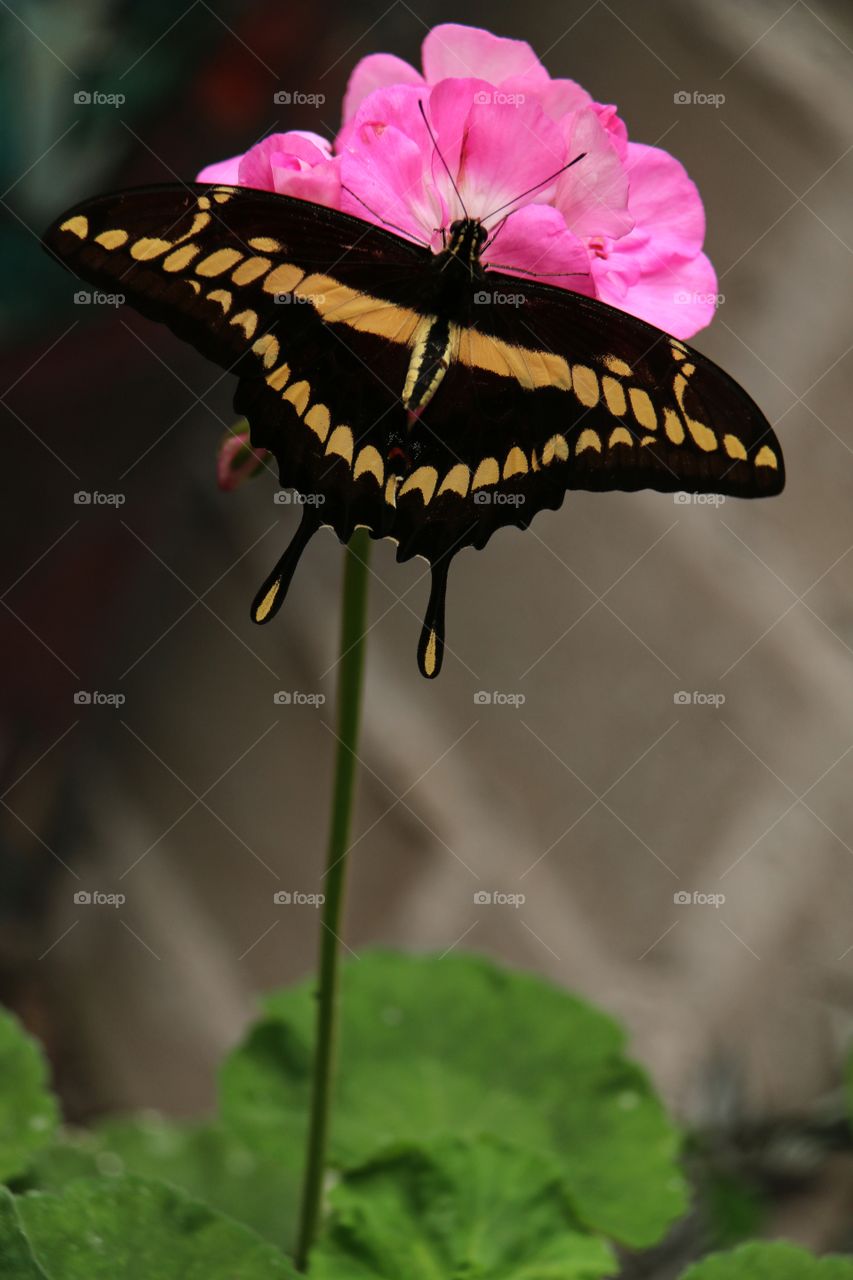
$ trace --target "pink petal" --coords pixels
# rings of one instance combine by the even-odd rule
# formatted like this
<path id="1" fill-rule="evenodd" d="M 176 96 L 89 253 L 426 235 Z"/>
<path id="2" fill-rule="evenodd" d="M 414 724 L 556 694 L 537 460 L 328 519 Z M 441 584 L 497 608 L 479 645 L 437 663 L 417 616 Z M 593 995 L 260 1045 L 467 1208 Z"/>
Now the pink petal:
<path id="1" fill-rule="evenodd" d="M 583 109 L 561 121 L 568 159 L 584 156 L 563 174 L 558 183 L 554 203 L 564 216 L 566 223 L 577 235 L 585 237 L 599 236 L 622 237 L 633 228 L 634 220 L 628 207 L 629 178 L 594 109 Z"/>
<path id="2" fill-rule="evenodd" d="M 243 156 L 236 156 L 219 162 L 215 162 L 205 167 L 197 174 L 196 182 L 224 183 L 230 185 L 238 185 L 238 168 Z"/>
<path id="3" fill-rule="evenodd" d="M 556 79 L 541 87 L 537 86 L 537 97 L 543 109 L 552 119 L 559 120 L 565 115 L 594 105 L 590 94 L 574 81 L 566 79 Z"/>
<path id="4" fill-rule="evenodd" d="M 523 77 L 531 86 L 546 84 L 550 78 L 531 47 L 525 42 L 498 37 L 485 30 L 451 23 L 434 27 L 423 40 L 422 53 L 424 74 L 429 85 L 449 77 L 485 79 L 496 85 L 512 77 Z"/>
<path id="5" fill-rule="evenodd" d="M 702 248 L 705 231 L 704 209 L 697 189 L 678 160 L 662 149 L 636 143 L 628 143 L 629 207 L 634 217 L 636 230 L 652 237 L 657 255 L 666 250 L 691 257 Z"/>
<path id="6" fill-rule="evenodd" d="M 333 207 L 339 206 L 340 184 L 337 160 L 331 156 L 330 146 L 326 139 L 306 131 L 292 131 L 287 133 L 270 135 L 246 153 L 239 165 L 239 182 L 245 186 L 295 196 Z"/>
<path id="7" fill-rule="evenodd" d="M 379 90 L 363 102 L 351 124 L 348 144 L 340 157 L 340 172 L 342 185 L 341 208 L 363 219 L 386 225 L 415 240 L 441 242 L 433 233 L 446 222 L 446 211 L 431 179 L 431 167 L 434 148 L 417 104 L 427 91 L 401 86 L 390 90 Z"/>
<path id="8" fill-rule="evenodd" d="M 379 53 L 365 57 L 355 67 L 349 79 L 343 102 L 343 120 L 345 125 L 351 120 L 364 99 L 375 90 L 396 85 L 414 85 L 423 83 L 423 78 L 418 71 L 405 61 L 393 55 Z"/>
<path id="9" fill-rule="evenodd" d="M 615 281 L 592 260 L 599 297 L 681 339 L 688 339 L 711 322 L 718 300 L 716 272 L 703 252 L 691 258 L 671 257 L 667 263 L 661 262 L 658 271 L 649 271 L 639 277 L 635 283 L 624 288 L 623 281 Z"/>
<path id="10" fill-rule="evenodd" d="M 608 133 L 610 141 L 622 162 L 627 162 L 628 156 L 628 134 L 627 127 L 619 116 L 615 106 L 592 103 L 593 109 L 596 113 L 602 125 Z"/>
<path id="11" fill-rule="evenodd" d="M 442 81 L 430 92 L 429 112 L 441 155 L 452 173 L 469 216 L 486 219 L 523 197 L 523 203 L 544 202 L 555 190 L 554 174 L 565 162 L 565 146 L 558 126 L 546 116 L 532 96 L 521 95 L 524 101 L 512 101 L 514 96 L 483 81 L 451 79 Z M 434 177 L 455 217 L 464 215 L 441 160 L 436 156 L 431 163 Z"/>
<path id="12" fill-rule="evenodd" d="M 590 270 L 589 256 L 583 242 L 568 230 L 560 213 L 548 205 L 528 205 L 508 217 L 502 227 L 496 231 L 484 254 L 484 261 L 495 270 L 537 278 L 548 284 L 572 290 L 590 296 L 595 296 L 594 282 Z"/>

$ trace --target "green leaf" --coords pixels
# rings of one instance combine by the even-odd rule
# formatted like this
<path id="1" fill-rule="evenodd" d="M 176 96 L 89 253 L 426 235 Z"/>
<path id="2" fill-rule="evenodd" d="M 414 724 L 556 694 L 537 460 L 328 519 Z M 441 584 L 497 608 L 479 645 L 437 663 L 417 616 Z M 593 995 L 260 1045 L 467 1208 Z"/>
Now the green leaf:
<path id="1" fill-rule="evenodd" d="M 755 1243 L 742 1246 L 732 1252 L 713 1255 L 690 1267 L 682 1276 L 682 1280 L 853 1280 L 853 1258 L 834 1256 L 818 1258 L 798 1247 L 784 1243 Z"/>
<path id="2" fill-rule="evenodd" d="M 37 1160 L 30 1181 L 41 1190 L 59 1190 L 71 1180 L 83 1176 L 119 1176 L 127 1173 L 163 1180 L 252 1228 L 288 1253 L 293 1247 L 298 1209 L 302 1151 L 295 1152 L 290 1166 L 280 1157 L 275 1160 L 258 1154 L 215 1124 L 181 1125 L 154 1114 L 105 1121 L 90 1132 L 66 1133 Z"/>
<path id="3" fill-rule="evenodd" d="M 16 1200 L 18 1217 L 35 1258 L 49 1280 L 196 1280 L 292 1280 L 297 1275 L 282 1254 L 248 1229 L 160 1182 L 129 1177 L 73 1181 L 61 1195 L 30 1191 Z"/>
<path id="4" fill-rule="evenodd" d="M 18 1219 L 14 1198 L 7 1188 L 0 1188 L 0 1258 L 3 1280 L 45 1280 L 45 1274 L 36 1262 Z"/>
<path id="5" fill-rule="evenodd" d="M 448 1138 L 428 1149 L 392 1150 L 349 1176 L 332 1193 L 330 1222 L 324 1239 L 311 1255 L 310 1273 L 313 1280 L 448 1280 L 455 1277 L 482 1280 L 593 1280 L 616 1273 L 617 1263 L 608 1245 L 580 1230 L 555 1168 L 537 1155 L 488 1139 L 471 1142 Z"/>
<path id="6" fill-rule="evenodd" d="M 500 1137 L 556 1158 L 573 1202 L 588 1227 L 635 1247 L 652 1245 L 685 1210 L 687 1193 L 677 1165 L 678 1140 L 643 1072 L 624 1057 L 624 1034 L 609 1017 L 535 976 L 507 971 L 481 957 L 459 954 L 438 958 L 379 951 L 344 967 L 339 1081 L 333 1118 L 332 1161 L 351 1169 L 393 1142 L 420 1144 L 443 1135 Z M 277 1148 L 300 1149 L 305 1134 L 315 1010 L 312 983 L 270 996 L 265 1017 L 225 1065 L 222 1077 L 223 1120 L 253 1148 L 274 1158 Z"/>
<path id="7" fill-rule="evenodd" d="M 58 1120 L 58 1105 L 47 1084 L 48 1070 L 41 1049 L 33 1039 L 24 1032 L 17 1020 L 5 1010 L 0 1010 L 0 1079 L 2 1086 L 0 1093 L 0 1182 L 7 1182 L 24 1174 L 36 1152 L 51 1142 Z"/>

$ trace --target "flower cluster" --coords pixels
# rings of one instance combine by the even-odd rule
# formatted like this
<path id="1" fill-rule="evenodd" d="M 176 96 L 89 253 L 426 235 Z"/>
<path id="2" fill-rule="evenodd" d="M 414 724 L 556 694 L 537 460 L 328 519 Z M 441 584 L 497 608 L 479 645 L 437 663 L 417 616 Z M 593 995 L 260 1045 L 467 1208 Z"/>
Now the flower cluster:
<path id="1" fill-rule="evenodd" d="M 435 27 L 422 43 L 422 72 L 390 54 L 368 56 L 355 67 L 344 99 L 342 128 L 333 144 L 311 132 L 293 131 L 268 137 L 241 156 L 209 166 L 199 174 L 199 181 L 222 181 L 299 197 L 340 209 L 439 250 L 449 224 L 465 215 L 483 220 L 490 234 L 483 261 L 498 271 L 531 277 L 592 296 L 648 321 L 684 340 L 710 322 L 715 306 L 716 276 L 703 251 L 704 211 L 697 189 L 677 160 L 662 149 L 629 141 L 616 107 L 599 104 L 575 81 L 551 78 L 529 45 L 458 24 Z"/>

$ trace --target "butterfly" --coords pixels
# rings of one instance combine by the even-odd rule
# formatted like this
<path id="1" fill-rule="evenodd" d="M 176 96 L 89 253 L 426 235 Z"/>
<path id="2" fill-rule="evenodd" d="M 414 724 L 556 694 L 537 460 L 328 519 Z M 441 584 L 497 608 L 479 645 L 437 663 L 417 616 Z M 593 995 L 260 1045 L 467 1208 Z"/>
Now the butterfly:
<path id="1" fill-rule="evenodd" d="M 399 562 L 419 555 L 431 565 L 431 587 L 417 652 L 420 671 L 430 679 L 440 672 L 444 647 L 446 585 L 450 561 L 464 546 L 483 547 L 496 528 L 528 526 L 538 510 L 559 508 L 568 489 L 711 492 L 749 498 L 776 495 L 784 488 L 784 460 L 771 426 L 750 397 L 720 368 L 681 341 L 607 304 L 539 279 L 487 269 L 480 258 L 489 233 L 481 220 L 463 217 L 444 231 L 444 248 L 435 252 L 383 226 L 297 198 L 228 185 L 166 185 L 131 190 L 88 200 L 62 215 L 43 237 L 47 248 L 73 271 L 95 284 L 119 289 L 140 313 L 159 321 L 238 378 L 234 409 L 249 420 L 252 446 L 273 452 L 283 484 L 301 495 L 303 517 L 294 538 L 256 595 L 251 617 L 264 624 L 278 611 L 309 538 L 324 524 L 346 543 L 357 526 L 396 543 Z"/>

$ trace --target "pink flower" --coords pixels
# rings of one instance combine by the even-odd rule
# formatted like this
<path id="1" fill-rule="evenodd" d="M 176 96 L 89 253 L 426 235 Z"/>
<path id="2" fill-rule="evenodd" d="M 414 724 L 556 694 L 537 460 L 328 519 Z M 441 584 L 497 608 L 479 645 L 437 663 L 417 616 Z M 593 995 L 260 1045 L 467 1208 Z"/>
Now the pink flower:
<path id="1" fill-rule="evenodd" d="M 482 219 L 489 234 L 482 260 L 497 271 L 534 277 L 599 299 L 687 339 L 713 318 L 717 286 L 715 271 L 702 251 L 705 213 L 697 190 L 678 161 L 661 149 L 630 142 L 615 107 L 598 103 L 574 80 L 552 79 L 528 44 L 457 24 L 443 24 L 430 31 L 422 45 L 422 71 L 389 54 L 372 54 L 356 64 L 343 103 L 343 125 L 333 148 L 317 135 L 297 131 L 271 136 L 245 154 L 203 169 L 198 180 L 231 182 L 297 196 L 346 211 L 440 250 L 451 222 L 466 215 Z"/>
<path id="2" fill-rule="evenodd" d="M 217 456 L 217 481 L 219 489 L 223 491 L 232 491 L 239 487 L 248 479 L 258 474 L 271 454 L 265 449 L 252 449 L 249 442 L 249 427 L 227 431 L 221 440 Z"/>

